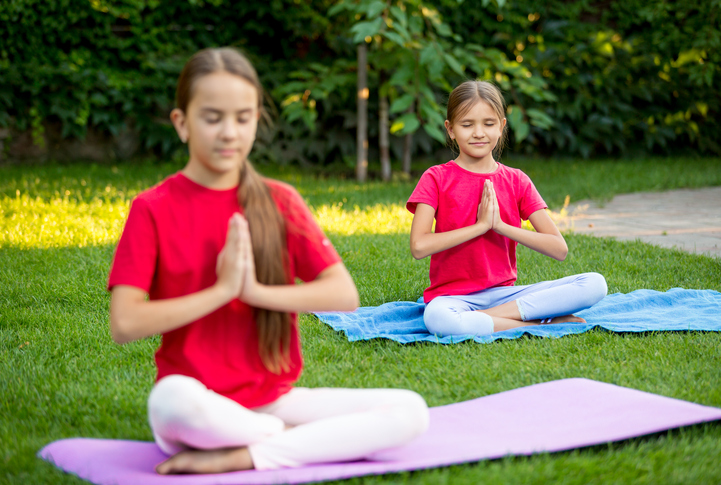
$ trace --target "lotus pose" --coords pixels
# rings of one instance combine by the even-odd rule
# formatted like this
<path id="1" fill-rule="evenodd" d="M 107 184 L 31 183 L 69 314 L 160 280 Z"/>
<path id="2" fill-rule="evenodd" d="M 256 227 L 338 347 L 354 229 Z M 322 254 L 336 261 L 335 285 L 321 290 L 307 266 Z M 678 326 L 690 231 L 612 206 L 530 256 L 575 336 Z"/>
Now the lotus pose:
<path id="1" fill-rule="evenodd" d="M 390 389 L 293 388 L 303 366 L 296 312 L 354 310 L 358 305 L 357 289 L 333 246 L 320 230 L 299 194 L 289 185 L 258 176 L 248 160 L 263 112 L 262 89 L 252 65 L 237 51 L 226 48 L 202 50 L 191 58 L 181 72 L 171 119 L 181 140 L 188 143 L 189 159 L 185 168 L 135 198 L 115 254 L 108 285 L 111 293 L 110 323 L 113 337 L 119 344 L 162 333 L 162 342 L 156 354 L 157 380 L 148 400 L 149 421 L 157 444 L 170 458 L 157 466 L 158 473 L 212 473 L 254 468 L 264 470 L 323 462 L 357 460 L 378 451 L 407 443 L 427 429 L 428 411 L 424 400 L 413 391 Z M 298 277 L 306 284 L 293 284 Z"/>
<path id="2" fill-rule="evenodd" d="M 430 333 L 441 335 L 483 335 L 520 326 L 566 322 L 585 322 L 572 314 L 591 306 L 607 295 L 605 278 L 597 273 L 587 273 L 525 286 L 514 286 L 517 277 L 516 262 L 516 247 L 518 243 L 558 260 L 565 260 L 568 250 L 565 240 L 545 210 L 547 206 L 526 174 L 497 162 L 493 155 L 500 153 L 507 134 L 504 101 L 499 89 L 491 83 L 480 81 L 467 81 L 455 88 L 449 96 L 445 126 L 448 138 L 458 152 L 456 159 L 430 168 L 422 176 L 407 203 L 407 209 L 414 214 L 410 236 L 411 253 L 417 260 L 430 256 L 430 285 L 424 292 L 425 309 L 424 321 Z M 530 221 L 536 232 L 521 229 L 522 219 Z"/>

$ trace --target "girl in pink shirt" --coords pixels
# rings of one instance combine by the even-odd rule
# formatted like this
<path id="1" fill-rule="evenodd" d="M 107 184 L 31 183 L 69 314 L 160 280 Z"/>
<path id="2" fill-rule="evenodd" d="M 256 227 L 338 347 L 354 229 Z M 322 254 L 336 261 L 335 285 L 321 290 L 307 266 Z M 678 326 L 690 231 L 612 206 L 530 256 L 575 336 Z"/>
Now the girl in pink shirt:
<path id="1" fill-rule="evenodd" d="M 568 249 L 564 239 L 545 210 L 547 206 L 525 172 L 499 164 L 494 157 L 502 148 L 506 134 L 505 106 L 501 93 L 495 85 L 481 81 L 468 81 L 455 88 L 449 97 L 445 125 L 448 136 L 459 152 L 458 158 L 445 164 L 432 167 L 424 173 L 407 203 L 408 210 L 414 214 L 410 237 L 412 255 L 418 260 L 431 255 L 430 274 L 431 285 L 424 292 L 425 309 L 424 322 L 431 333 L 439 335 L 483 335 L 516 327 L 546 323 L 585 322 L 572 314 L 591 306 L 606 296 L 607 288 L 604 277 L 597 273 L 587 273 L 525 286 L 516 286 L 516 244 L 521 244 L 560 261 L 565 259 Z M 521 220 L 529 220 L 536 232 L 521 229 Z"/>
<path id="2" fill-rule="evenodd" d="M 335 250 L 317 225 L 299 194 L 289 185 L 259 177 L 247 159 L 255 139 L 258 121 L 263 115 L 261 86 L 253 66 L 237 51 L 227 48 L 203 50 L 192 57 L 181 72 L 171 119 L 181 140 L 188 143 L 189 159 L 184 169 L 135 198 L 114 258 L 108 285 L 111 292 L 110 323 L 113 337 L 119 344 L 162 333 L 162 343 L 156 354 L 157 381 L 148 399 L 149 420 L 157 445 L 171 457 L 156 467 L 159 473 L 213 473 L 237 470 L 295 467 L 313 463 L 358 460 L 380 450 L 403 445 L 426 430 L 429 416 L 424 400 L 415 392 L 392 389 L 313 389 L 292 387 L 303 367 L 296 312 L 352 310 L 359 305 L 355 285 Z M 307 283 L 295 286 L 296 276 Z"/>

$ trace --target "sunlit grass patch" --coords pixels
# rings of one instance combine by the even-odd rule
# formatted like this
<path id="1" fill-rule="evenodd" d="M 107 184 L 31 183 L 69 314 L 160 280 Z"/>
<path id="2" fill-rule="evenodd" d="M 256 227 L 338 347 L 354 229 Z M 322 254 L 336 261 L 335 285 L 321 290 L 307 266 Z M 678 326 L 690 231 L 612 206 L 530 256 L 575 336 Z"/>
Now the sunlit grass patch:
<path id="1" fill-rule="evenodd" d="M 413 216 L 400 204 L 379 204 L 363 208 L 355 206 L 352 211 L 343 208 L 342 204 L 316 206 L 313 211 L 319 224 L 324 231 L 330 234 L 348 235 L 361 234 L 395 234 L 409 232 Z"/>
<path id="2" fill-rule="evenodd" d="M 75 192 L 47 198 L 31 197 L 26 193 L 0 199 L 0 247 L 35 248 L 66 247 L 81 247 L 116 243 L 121 233 L 130 205 L 130 201 L 117 195 L 115 189 L 107 192 L 103 198 L 96 197 L 86 201 Z M 313 206 L 312 211 L 323 230 L 330 235 L 383 234 L 409 234 L 413 216 L 400 204 L 378 204 L 362 208 L 356 205 L 351 211 L 341 203 Z M 563 222 L 566 217 L 565 209 L 558 213 L 547 211 L 556 223 Z M 528 229 L 533 228 L 526 222 L 523 226 Z"/>
<path id="3" fill-rule="evenodd" d="M 94 198 L 87 202 L 66 196 L 46 199 L 38 197 L 33 198 L 18 191 L 15 198 L 3 197 L 0 201 L 0 247 L 35 248 L 68 247 L 81 247 L 113 243 L 119 238 L 130 204 L 122 198 L 115 197 L 106 199 Z"/>
<path id="4" fill-rule="evenodd" d="M 141 191 L 155 184 L 178 168 L 169 164 L 157 165 L 148 163 L 128 164 L 115 167 L 91 164 L 20 166 L 1 167 L 2 175 L 0 179 L 0 248 L 14 248 L 23 249 L 97 246 L 116 243 L 127 215 L 130 201 Z"/>
<path id="5" fill-rule="evenodd" d="M 87 202 L 77 200 L 69 196 L 55 197 L 45 200 L 39 197 L 32 198 L 25 193 L 14 198 L 4 197 L 0 200 L 0 247 L 33 248 L 68 247 L 81 247 L 116 243 L 120 235 L 131 203 L 123 198 L 114 197 L 103 199 L 95 198 Z M 329 234 L 347 235 L 362 234 L 396 234 L 409 232 L 412 216 L 399 204 L 386 205 L 382 204 L 364 208 L 356 207 L 351 211 L 344 209 L 341 204 L 313 207 L 313 212 L 323 230 Z"/>
<path id="6" fill-rule="evenodd" d="M 566 195 L 563 205 L 559 211 L 553 211 L 545 208 L 546 212 L 561 232 L 565 232 L 573 229 L 573 222 L 569 215 L 568 210 L 567 210 L 570 203 L 570 195 Z M 521 228 L 529 230 L 535 230 L 529 220 L 523 220 Z"/>

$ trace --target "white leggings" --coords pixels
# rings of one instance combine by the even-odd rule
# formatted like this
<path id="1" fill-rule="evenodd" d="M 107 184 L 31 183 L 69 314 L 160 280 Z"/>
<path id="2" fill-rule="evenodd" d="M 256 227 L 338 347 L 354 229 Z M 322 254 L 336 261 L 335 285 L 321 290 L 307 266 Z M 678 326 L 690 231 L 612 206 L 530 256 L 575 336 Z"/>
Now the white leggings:
<path id="1" fill-rule="evenodd" d="M 166 453 L 171 455 L 186 449 L 210 449 L 247 446 L 256 469 L 263 470 L 300 466 L 313 463 L 348 461 L 364 458 L 375 452 L 403 445 L 423 433 L 428 428 L 429 418 L 427 406 L 423 398 L 415 392 L 398 389 L 373 389 L 295 388 L 270 404 L 250 410 L 230 399 L 209 390 L 196 379 L 180 375 L 170 375 L 157 382 L 150 394 L 148 401 L 149 420 L 157 444 Z M 286 430 L 286 425 L 294 427 Z"/>
<path id="2" fill-rule="evenodd" d="M 476 310 L 484 310 L 512 301 L 516 301 L 522 321 L 527 321 L 571 314 L 590 307 L 606 296 L 608 286 L 603 276 L 597 273 L 585 273 L 555 280 L 542 282 L 531 285 L 494 287 L 467 295 L 435 297 L 424 309 L 424 322 L 429 332 L 438 336 L 457 335 L 488 335 L 494 332 L 494 323 L 490 316 Z"/>

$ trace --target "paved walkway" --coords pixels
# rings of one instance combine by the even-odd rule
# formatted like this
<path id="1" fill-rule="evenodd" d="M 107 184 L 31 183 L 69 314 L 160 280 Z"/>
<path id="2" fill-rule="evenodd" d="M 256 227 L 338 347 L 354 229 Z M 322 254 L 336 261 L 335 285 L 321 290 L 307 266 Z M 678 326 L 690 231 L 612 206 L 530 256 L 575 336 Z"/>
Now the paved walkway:
<path id="1" fill-rule="evenodd" d="M 663 247 L 675 247 L 690 252 L 721 257 L 721 187 L 699 189 L 687 189 L 664 192 L 627 194 L 617 196 L 603 207 L 589 201 L 582 201 L 569 206 L 570 226 L 576 233 L 615 237 L 619 240 L 639 240 Z"/>

